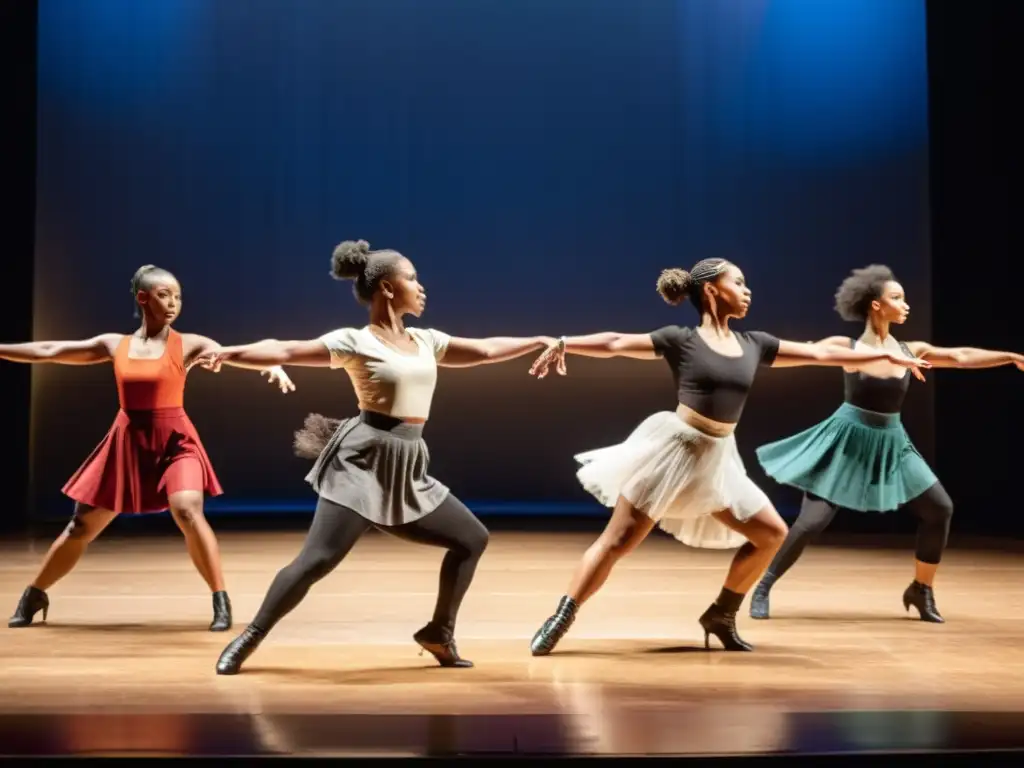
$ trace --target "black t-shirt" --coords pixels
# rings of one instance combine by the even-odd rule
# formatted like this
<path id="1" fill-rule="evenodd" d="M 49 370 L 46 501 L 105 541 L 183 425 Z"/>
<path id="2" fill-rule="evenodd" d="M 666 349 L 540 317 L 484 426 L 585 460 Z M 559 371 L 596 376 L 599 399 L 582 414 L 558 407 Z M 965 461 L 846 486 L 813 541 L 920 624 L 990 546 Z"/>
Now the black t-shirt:
<path id="1" fill-rule="evenodd" d="M 771 366 L 777 355 L 780 342 L 775 336 L 759 331 L 742 332 L 733 331 L 743 350 L 742 356 L 728 356 L 718 353 L 709 346 L 695 329 L 677 326 L 666 326 L 650 334 L 656 353 L 668 362 L 678 391 L 678 401 L 709 419 L 724 423 L 738 422 L 759 366 Z"/>

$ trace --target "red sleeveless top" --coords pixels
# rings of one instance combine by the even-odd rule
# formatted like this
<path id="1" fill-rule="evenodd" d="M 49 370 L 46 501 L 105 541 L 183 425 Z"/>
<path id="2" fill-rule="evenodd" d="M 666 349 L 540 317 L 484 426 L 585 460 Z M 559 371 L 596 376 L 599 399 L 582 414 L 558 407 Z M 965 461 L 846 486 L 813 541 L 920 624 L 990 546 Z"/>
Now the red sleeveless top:
<path id="1" fill-rule="evenodd" d="M 186 376 L 183 354 L 183 343 L 180 334 L 171 329 L 166 340 L 164 354 L 157 358 L 138 359 L 129 357 L 131 336 L 124 336 L 116 348 L 113 364 L 119 399 L 120 408 L 125 411 L 140 410 L 151 410 L 183 407 Z"/>

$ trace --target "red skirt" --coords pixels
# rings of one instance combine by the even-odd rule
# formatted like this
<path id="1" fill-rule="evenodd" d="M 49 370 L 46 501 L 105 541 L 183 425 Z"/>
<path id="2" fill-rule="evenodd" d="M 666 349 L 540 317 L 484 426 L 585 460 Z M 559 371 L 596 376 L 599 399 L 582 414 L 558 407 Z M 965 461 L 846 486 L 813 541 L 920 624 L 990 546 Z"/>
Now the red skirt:
<path id="1" fill-rule="evenodd" d="M 168 496 L 179 491 L 201 491 L 212 496 L 222 495 L 223 491 L 194 426 L 182 408 L 164 408 L 148 411 L 120 411 L 106 436 L 63 488 L 63 493 L 76 502 L 122 513 L 143 513 L 164 511 L 169 508 Z"/>

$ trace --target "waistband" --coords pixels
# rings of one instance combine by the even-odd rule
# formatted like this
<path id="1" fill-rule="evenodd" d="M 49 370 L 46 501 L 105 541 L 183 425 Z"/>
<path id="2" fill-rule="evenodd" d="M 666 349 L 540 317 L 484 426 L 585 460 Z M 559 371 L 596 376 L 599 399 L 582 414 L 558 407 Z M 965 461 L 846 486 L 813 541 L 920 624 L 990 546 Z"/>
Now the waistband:
<path id="1" fill-rule="evenodd" d="M 881 413 L 860 408 L 844 401 L 836 413 L 866 426 L 877 428 L 894 428 L 902 425 L 900 413 Z"/>
<path id="2" fill-rule="evenodd" d="M 118 414 L 124 414 L 130 421 L 177 419 L 187 416 L 185 409 L 181 407 L 165 407 L 167 408 L 143 409 L 127 409 L 121 408 Z"/>
<path id="3" fill-rule="evenodd" d="M 386 432 L 394 437 L 411 440 L 417 440 L 421 438 L 424 430 L 424 423 L 408 423 L 399 418 L 371 411 L 361 410 L 358 417 L 360 422 L 374 429 Z"/>

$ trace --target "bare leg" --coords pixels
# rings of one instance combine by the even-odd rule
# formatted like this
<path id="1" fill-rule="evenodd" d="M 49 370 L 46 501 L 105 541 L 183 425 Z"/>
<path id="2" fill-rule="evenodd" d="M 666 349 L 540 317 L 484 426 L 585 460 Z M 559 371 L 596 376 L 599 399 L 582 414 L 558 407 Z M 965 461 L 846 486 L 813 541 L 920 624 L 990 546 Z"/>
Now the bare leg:
<path id="1" fill-rule="evenodd" d="M 72 519 L 51 546 L 35 578 L 24 592 L 14 613 L 9 620 L 8 627 L 25 627 L 31 624 L 36 613 L 41 610 L 46 618 L 50 601 L 45 592 L 73 569 L 90 544 L 109 524 L 118 514 L 109 510 L 77 504 Z"/>
<path id="2" fill-rule="evenodd" d="M 188 552 L 195 567 L 212 592 L 213 618 L 209 631 L 224 631 L 232 627 L 232 614 L 230 600 L 226 591 L 217 539 L 203 512 L 203 492 L 195 490 L 184 490 L 169 494 L 170 511 L 175 522 L 184 535 Z"/>
<path id="3" fill-rule="evenodd" d="M 773 506 L 768 505 L 747 521 L 738 521 L 728 510 L 715 513 L 716 520 L 745 536 L 749 540 L 735 553 L 719 597 L 700 618 L 700 622 L 705 631 L 705 647 L 709 647 L 709 637 L 712 633 L 721 641 L 726 650 L 749 651 L 754 648 L 738 636 L 735 626 L 736 614 L 747 592 L 754 585 L 785 539 L 788 528 Z"/>
<path id="4" fill-rule="evenodd" d="M 35 578 L 31 583 L 33 587 L 45 592 L 73 569 L 91 542 L 96 539 L 118 514 L 109 510 L 77 504 L 72 519 L 51 546 Z"/>
<path id="5" fill-rule="evenodd" d="M 716 513 L 715 517 L 722 523 L 745 536 L 749 540 L 736 553 L 726 576 L 724 587 L 734 592 L 745 595 L 757 581 L 785 540 L 788 530 L 786 523 L 772 506 L 768 506 L 746 521 L 740 522 L 727 511 Z"/>
<path id="6" fill-rule="evenodd" d="M 531 645 L 532 655 L 545 655 L 550 653 L 575 619 L 576 610 L 603 586 L 616 563 L 643 541 L 656 523 L 624 498 L 620 496 L 606 527 L 597 540 L 586 551 L 571 580 L 568 591 L 561 599 L 555 614 L 546 621 L 534 636 Z"/>
<path id="7" fill-rule="evenodd" d="M 185 537 L 188 552 L 195 567 L 212 592 L 220 592 L 225 590 L 225 581 L 223 575 L 218 541 L 203 512 L 203 495 L 201 491 L 188 490 L 175 492 L 169 496 L 170 509 L 173 519 Z"/>
<path id="8" fill-rule="evenodd" d="M 586 551 L 571 580 L 567 594 L 580 607 L 603 586 L 616 563 L 633 550 L 643 541 L 654 527 L 655 522 L 633 506 L 628 500 L 620 496 L 609 521 L 601 535 Z"/>

